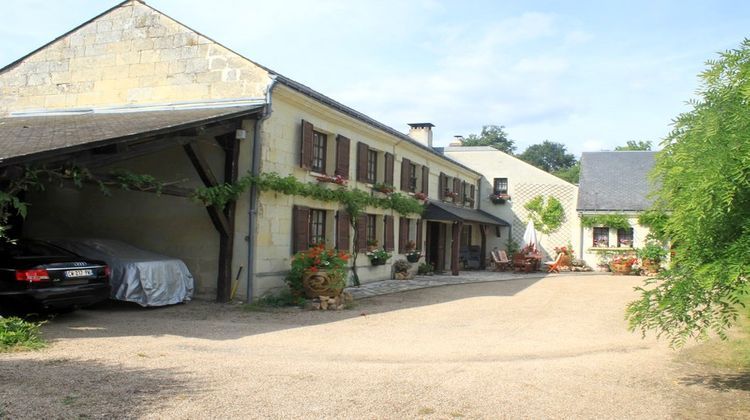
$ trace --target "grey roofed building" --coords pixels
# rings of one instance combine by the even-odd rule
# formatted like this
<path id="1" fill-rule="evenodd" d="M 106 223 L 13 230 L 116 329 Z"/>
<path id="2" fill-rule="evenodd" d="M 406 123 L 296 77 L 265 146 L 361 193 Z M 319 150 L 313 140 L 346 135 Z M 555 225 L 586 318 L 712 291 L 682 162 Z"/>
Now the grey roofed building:
<path id="1" fill-rule="evenodd" d="M 652 205 L 653 199 L 649 196 L 655 186 L 650 178 L 650 173 L 654 166 L 656 151 L 610 151 L 608 152 L 586 152 L 582 154 L 577 208 L 578 212 L 595 211 L 644 211 Z"/>

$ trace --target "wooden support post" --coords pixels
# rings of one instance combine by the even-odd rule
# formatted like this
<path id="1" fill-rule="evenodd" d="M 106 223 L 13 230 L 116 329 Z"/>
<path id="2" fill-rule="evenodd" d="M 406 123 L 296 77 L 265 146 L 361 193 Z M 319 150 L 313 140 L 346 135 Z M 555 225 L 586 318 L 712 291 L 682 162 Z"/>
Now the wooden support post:
<path id="1" fill-rule="evenodd" d="M 487 230 L 487 226 L 483 224 L 480 224 L 481 243 L 480 260 L 480 270 L 486 270 L 486 265 L 487 257 L 486 259 L 487 251 L 487 236 L 486 232 Z"/>
<path id="2" fill-rule="evenodd" d="M 459 262 L 460 244 L 461 234 L 463 227 L 463 222 L 460 221 L 453 224 L 452 238 L 451 249 L 451 274 L 455 276 L 459 275 Z"/>

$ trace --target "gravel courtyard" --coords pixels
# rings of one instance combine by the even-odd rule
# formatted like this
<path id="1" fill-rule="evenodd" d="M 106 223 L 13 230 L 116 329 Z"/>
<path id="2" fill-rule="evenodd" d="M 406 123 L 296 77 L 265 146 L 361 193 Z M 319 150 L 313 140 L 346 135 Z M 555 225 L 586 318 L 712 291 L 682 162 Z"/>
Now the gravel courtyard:
<path id="1" fill-rule="evenodd" d="M 42 328 L 52 346 L 41 351 L 0 355 L 0 418 L 367 418 L 637 418 L 704 417 L 708 414 L 686 409 L 684 405 L 720 394 L 673 361 L 675 354 L 663 343 L 627 332 L 622 309 L 635 295 L 631 288 L 642 280 L 636 277 L 566 275 L 562 276 L 430 288 L 360 300 L 354 309 L 337 312 L 290 311 L 272 312 L 244 312 L 237 306 L 200 302 L 160 309 L 143 309 L 122 305 L 78 312 L 55 318 Z M 733 389 L 732 398 L 748 395 Z"/>

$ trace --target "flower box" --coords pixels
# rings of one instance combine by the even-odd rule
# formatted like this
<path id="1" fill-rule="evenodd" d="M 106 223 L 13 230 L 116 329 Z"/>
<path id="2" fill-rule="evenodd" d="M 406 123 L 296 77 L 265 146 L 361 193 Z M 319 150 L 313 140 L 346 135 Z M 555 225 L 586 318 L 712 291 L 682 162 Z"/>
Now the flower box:
<path id="1" fill-rule="evenodd" d="M 332 183 L 343 186 L 347 185 L 348 180 L 340 175 L 330 176 L 326 175 L 322 175 L 320 176 L 316 176 L 316 179 L 321 183 Z"/>
<path id="2" fill-rule="evenodd" d="M 490 201 L 494 204 L 504 204 L 507 200 L 508 202 L 511 198 L 508 194 L 502 193 L 498 193 L 500 194 L 493 194 L 489 196 Z"/>

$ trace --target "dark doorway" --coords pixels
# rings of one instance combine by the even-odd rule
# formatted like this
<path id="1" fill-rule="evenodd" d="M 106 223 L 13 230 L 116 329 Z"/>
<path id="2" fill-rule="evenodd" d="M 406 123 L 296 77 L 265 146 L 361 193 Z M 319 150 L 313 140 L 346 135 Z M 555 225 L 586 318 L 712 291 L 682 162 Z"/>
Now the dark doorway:
<path id="1" fill-rule="evenodd" d="M 445 224 L 441 223 L 427 221 L 427 248 L 426 261 L 433 266 L 436 272 L 443 272 L 445 269 L 445 255 L 446 231 Z"/>

